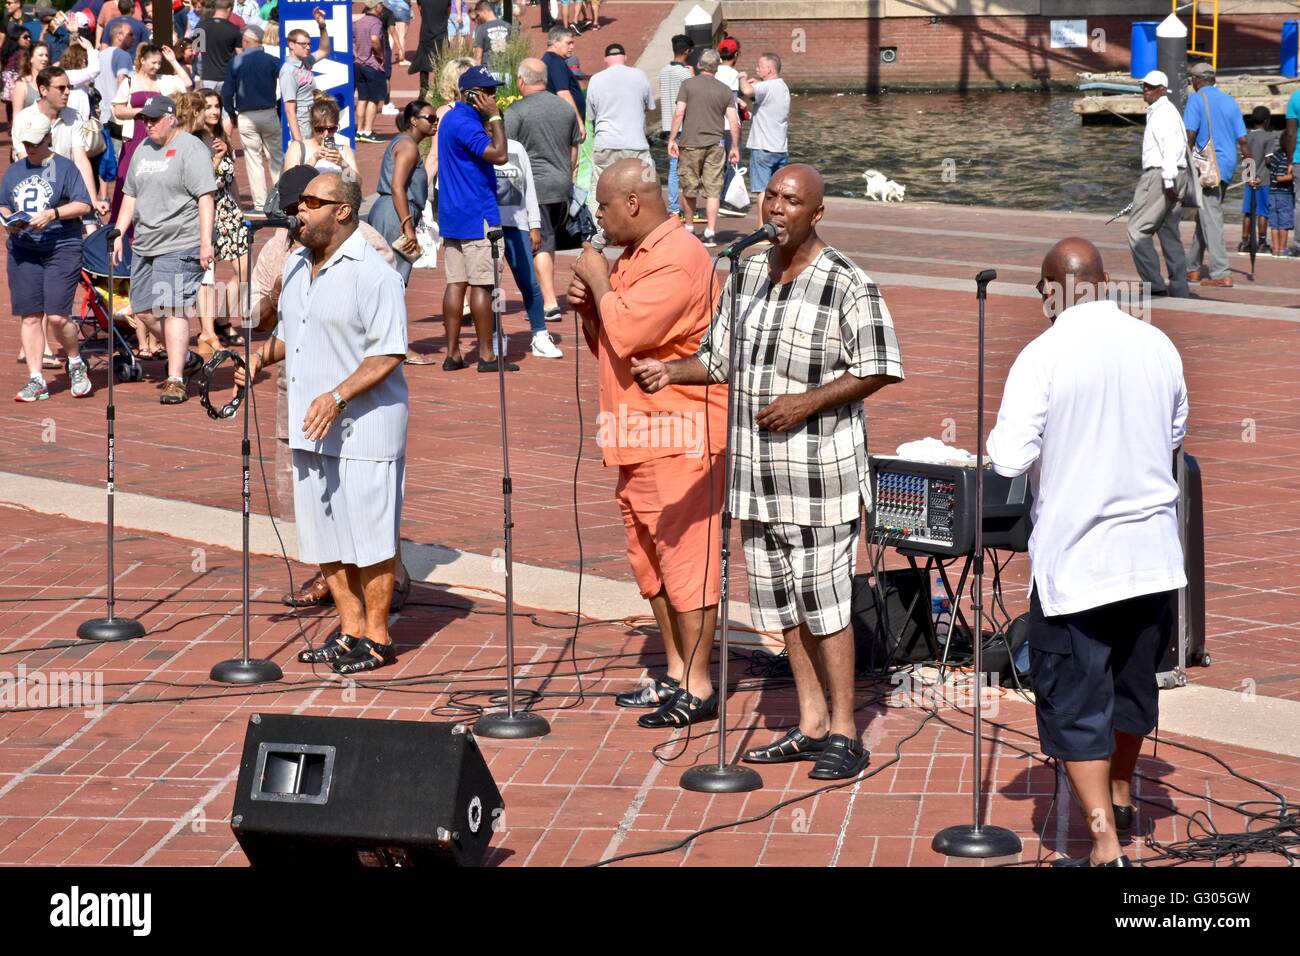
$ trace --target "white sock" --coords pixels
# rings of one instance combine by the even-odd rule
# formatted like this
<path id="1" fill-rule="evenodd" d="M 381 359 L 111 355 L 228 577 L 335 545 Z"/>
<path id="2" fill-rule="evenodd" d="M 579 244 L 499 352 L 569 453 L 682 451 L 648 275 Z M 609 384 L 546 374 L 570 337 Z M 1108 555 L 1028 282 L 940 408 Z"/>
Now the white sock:
<path id="1" fill-rule="evenodd" d="M 79 355 L 74 357 L 69 358 L 68 363 L 69 368 L 75 365 L 85 365 L 83 358 Z"/>

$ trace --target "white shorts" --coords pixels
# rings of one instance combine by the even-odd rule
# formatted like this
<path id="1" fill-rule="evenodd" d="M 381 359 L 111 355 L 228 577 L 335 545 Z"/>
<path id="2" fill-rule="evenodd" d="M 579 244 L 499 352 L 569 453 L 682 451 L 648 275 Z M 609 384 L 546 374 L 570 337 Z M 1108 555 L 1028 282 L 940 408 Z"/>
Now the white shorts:
<path id="1" fill-rule="evenodd" d="M 389 462 L 340 458 L 293 448 L 294 506 L 299 542 L 300 559 L 305 563 L 318 564 L 338 563 L 366 567 L 388 560 L 396 555 L 404 486 L 404 457 Z"/>

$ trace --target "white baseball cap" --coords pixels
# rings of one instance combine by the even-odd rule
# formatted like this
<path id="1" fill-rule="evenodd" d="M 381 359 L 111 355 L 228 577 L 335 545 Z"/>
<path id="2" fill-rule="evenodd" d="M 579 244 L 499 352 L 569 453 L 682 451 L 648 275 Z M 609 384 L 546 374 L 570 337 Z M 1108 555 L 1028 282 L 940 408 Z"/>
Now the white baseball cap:
<path id="1" fill-rule="evenodd" d="M 1142 78 L 1143 85 L 1155 87 L 1168 87 L 1168 79 L 1165 73 L 1159 70 L 1152 70 Z"/>
<path id="2" fill-rule="evenodd" d="M 18 142 L 28 144 L 41 143 L 51 132 L 52 126 L 48 117 L 35 106 L 22 110 L 15 119 L 13 139 Z"/>

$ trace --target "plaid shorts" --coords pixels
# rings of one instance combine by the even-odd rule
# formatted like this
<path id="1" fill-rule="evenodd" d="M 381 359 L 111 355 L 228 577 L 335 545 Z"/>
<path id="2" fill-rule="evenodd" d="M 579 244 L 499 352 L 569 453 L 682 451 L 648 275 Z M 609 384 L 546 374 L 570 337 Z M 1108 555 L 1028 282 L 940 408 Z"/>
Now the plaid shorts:
<path id="1" fill-rule="evenodd" d="M 742 520 L 741 529 L 755 626 L 762 631 L 784 631 L 806 623 L 811 634 L 819 637 L 832 635 L 849 626 L 851 619 L 852 581 L 856 568 L 859 521 L 827 527 L 811 527 L 792 524 L 771 524 Z"/>

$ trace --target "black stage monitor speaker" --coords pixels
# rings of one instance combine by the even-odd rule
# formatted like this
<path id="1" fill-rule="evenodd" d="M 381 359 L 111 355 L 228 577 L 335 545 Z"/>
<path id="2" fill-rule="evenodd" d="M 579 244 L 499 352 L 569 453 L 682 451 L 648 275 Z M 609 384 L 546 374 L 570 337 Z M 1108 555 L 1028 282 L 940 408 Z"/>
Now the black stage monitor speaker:
<path id="1" fill-rule="evenodd" d="M 1180 686 L 1187 683 L 1186 669 L 1191 666 L 1208 666 L 1212 660 L 1206 650 L 1205 617 L 1205 566 L 1202 482 L 1199 463 L 1194 456 L 1182 452 L 1176 470 L 1180 491 L 1178 513 L 1185 558 L 1185 572 L 1188 582 L 1187 587 L 1179 591 L 1175 606 L 1175 621 L 1173 638 L 1158 668 L 1157 680 L 1160 687 Z"/>
<path id="2" fill-rule="evenodd" d="M 879 576 L 879 589 L 867 573 L 853 577 L 852 614 L 857 670 L 878 672 L 904 664 L 935 660 L 937 653 L 928 588 L 922 574 L 909 568 L 883 571 Z M 880 589 L 884 595 L 883 608 L 879 600 Z"/>
<path id="3" fill-rule="evenodd" d="M 264 714 L 254 714 L 248 723 L 231 823 L 243 851 L 252 865 L 285 867 L 432 866 L 470 866 L 481 864 L 494 831 L 500 828 L 504 802 L 471 732 L 462 725 L 407 721 Z"/>

